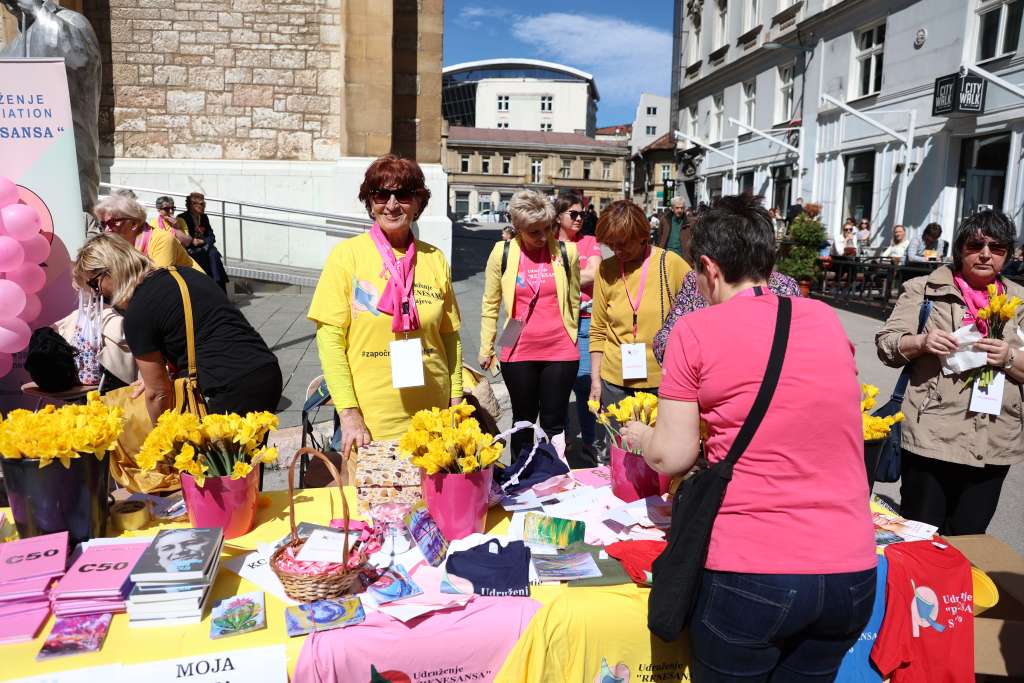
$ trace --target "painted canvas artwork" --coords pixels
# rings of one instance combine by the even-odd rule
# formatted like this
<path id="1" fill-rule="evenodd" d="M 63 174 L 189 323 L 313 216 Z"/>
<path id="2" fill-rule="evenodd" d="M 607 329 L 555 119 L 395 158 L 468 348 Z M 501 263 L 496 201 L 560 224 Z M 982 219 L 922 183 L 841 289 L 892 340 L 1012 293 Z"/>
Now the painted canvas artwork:
<path id="1" fill-rule="evenodd" d="M 252 592 L 223 599 L 213 606 L 211 613 L 211 628 L 210 637 L 214 639 L 247 633 L 266 628 L 265 598 L 263 592 Z"/>
<path id="2" fill-rule="evenodd" d="M 585 522 L 554 517 L 535 512 L 529 512 L 525 514 L 523 540 L 528 543 L 536 543 L 550 545 L 560 548 L 564 548 L 573 543 L 583 542 L 586 528 Z"/>
<path id="3" fill-rule="evenodd" d="M 537 572 L 538 578 L 542 581 L 565 581 L 569 580 L 600 577 L 602 574 L 592 556 L 588 553 L 575 553 L 560 555 L 533 555 L 532 561 Z"/>
<path id="4" fill-rule="evenodd" d="M 83 653 L 96 652 L 100 650 L 106 637 L 112 617 L 111 613 L 97 614 L 56 618 L 50 633 L 37 656 L 38 660 Z"/>
<path id="5" fill-rule="evenodd" d="M 360 599 L 356 597 L 342 599 L 320 600 L 285 608 L 286 629 L 289 636 L 294 637 L 318 631 L 322 631 L 354 625 L 364 621 L 365 615 Z"/>
<path id="6" fill-rule="evenodd" d="M 373 584 L 367 587 L 367 592 L 374 597 L 379 604 L 384 604 L 405 598 L 423 594 L 422 589 L 411 579 L 403 566 L 397 565 L 385 571 Z"/>
<path id="7" fill-rule="evenodd" d="M 433 566 L 439 566 L 444 559 L 447 553 L 448 544 L 441 531 L 427 509 L 424 502 L 419 500 L 406 515 L 404 520 L 407 527 L 427 561 Z"/>

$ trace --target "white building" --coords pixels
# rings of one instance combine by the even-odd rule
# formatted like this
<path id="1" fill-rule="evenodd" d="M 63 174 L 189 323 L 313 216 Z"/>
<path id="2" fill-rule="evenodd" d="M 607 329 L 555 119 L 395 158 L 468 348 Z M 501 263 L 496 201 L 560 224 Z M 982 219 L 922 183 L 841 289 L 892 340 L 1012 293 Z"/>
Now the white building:
<path id="1" fill-rule="evenodd" d="M 671 105 L 670 98 L 647 93 L 641 93 L 632 124 L 632 132 L 630 144 L 632 155 L 670 131 L 670 113 Z"/>
<path id="2" fill-rule="evenodd" d="M 585 134 L 592 137 L 595 133 L 597 105 L 599 95 L 592 75 L 569 66 L 531 59 L 489 59 L 453 65 L 443 68 L 443 116 L 453 126 Z"/>
<path id="3" fill-rule="evenodd" d="M 1024 123 L 1024 54 L 1021 50 L 1021 0 L 811 0 L 774 3 L 718 0 L 676 0 L 673 73 L 673 122 L 685 138 L 678 178 L 693 202 L 740 190 L 766 195 L 768 205 L 783 209 L 798 196 L 822 203 L 825 225 L 834 232 L 846 216 L 871 218 L 874 245 L 889 243 L 893 224 L 904 223 L 915 234 L 930 221 L 942 224 L 947 240 L 962 217 L 986 205 L 1004 210 L 1020 224 L 1024 190 L 1024 174 L 1019 173 Z"/>

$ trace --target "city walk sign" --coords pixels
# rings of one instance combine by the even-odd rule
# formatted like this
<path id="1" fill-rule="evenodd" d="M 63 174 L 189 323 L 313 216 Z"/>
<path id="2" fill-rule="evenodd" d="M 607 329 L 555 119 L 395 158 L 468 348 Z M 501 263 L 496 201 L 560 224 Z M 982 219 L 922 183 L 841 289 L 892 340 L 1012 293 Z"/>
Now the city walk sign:
<path id="1" fill-rule="evenodd" d="M 985 113 L 986 82 L 983 78 L 971 74 L 965 75 L 955 73 L 935 79 L 933 98 L 932 116 L 978 115 Z"/>

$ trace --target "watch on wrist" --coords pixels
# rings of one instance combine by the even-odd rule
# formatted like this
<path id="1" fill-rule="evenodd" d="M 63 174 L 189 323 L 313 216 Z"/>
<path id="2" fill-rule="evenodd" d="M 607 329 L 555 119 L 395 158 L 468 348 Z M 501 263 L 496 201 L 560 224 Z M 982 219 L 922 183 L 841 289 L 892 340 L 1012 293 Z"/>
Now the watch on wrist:
<path id="1" fill-rule="evenodd" d="M 1009 370 L 1014 366 L 1015 358 L 1015 351 L 1011 348 L 1009 351 L 1008 358 L 1006 362 L 1003 367 L 1005 370 Z"/>

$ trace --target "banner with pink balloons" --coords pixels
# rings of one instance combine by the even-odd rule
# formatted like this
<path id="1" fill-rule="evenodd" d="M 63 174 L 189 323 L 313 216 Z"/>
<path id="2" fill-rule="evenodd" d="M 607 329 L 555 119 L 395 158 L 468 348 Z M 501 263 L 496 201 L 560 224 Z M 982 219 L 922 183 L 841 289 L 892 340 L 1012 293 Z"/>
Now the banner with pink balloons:
<path id="1" fill-rule="evenodd" d="M 24 369 L 25 353 L 33 330 L 51 325 L 72 312 L 78 299 L 71 282 L 72 260 L 85 239 L 85 223 L 79 186 L 73 124 L 63 59 L 0 59 L 0 75 L 5 101 L 34 104 L 9 108 L 0 122 L 0 415 L 15 407 L 32 407 L 36 402 L 22 393 L 21 386 L 30 379 Z"/>

